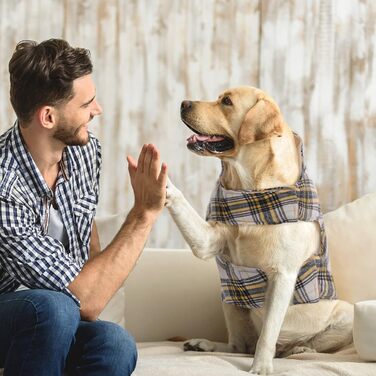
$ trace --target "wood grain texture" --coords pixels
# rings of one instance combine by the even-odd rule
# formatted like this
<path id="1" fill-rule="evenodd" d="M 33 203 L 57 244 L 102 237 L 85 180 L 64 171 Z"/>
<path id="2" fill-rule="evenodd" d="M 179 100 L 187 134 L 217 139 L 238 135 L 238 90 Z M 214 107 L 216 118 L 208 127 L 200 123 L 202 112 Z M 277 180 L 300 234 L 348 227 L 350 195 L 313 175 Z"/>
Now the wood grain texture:
<path id="1" fill-rule="evenodd" d="M 154 143 L 159 147 L 164 161 L 168 164 L 171 178 L 203 216 L 213 186 L 219 172 L 219 162 L 212 158 L 202 159 L 186 150 L 185 140 L 190 133 L 180 121 L 179 109 L 182 99 L 213 99 L 225 88 L 242 84 L 261 87 L 277 100 L 287 121 L 304 139 L 309 172 L 317 183 L 324 211 L 331 210 L 364 194 L 375 190 L 376 178 L 373 169 L 376 165 L 376 57 L 374 53 L 376 41 L 376 3 L 371 0 L 314 0 L 308 1 L 264 0 L 0 0 L 0 130 L 5 131 L 15 120 L 8 98 L 9 89 L 8 62 L 17 41 L 24 39 L 42 40 L 54 37 L 67 39 L 71 45 L 89 48 L 93 59 L 97 96 L 104 110 L 103 115 L 92 122 L 92 129 L 102 143 L 103 161 L 99 214 L 128 211 L 134 202 L 125 159 L 127 153 L 136 157 L 144 143 Z M 148 246 L 163 247 L 184 247 L 185 243 L 168 215 L 164 213 L 157 223 L 148 242 Z"/>

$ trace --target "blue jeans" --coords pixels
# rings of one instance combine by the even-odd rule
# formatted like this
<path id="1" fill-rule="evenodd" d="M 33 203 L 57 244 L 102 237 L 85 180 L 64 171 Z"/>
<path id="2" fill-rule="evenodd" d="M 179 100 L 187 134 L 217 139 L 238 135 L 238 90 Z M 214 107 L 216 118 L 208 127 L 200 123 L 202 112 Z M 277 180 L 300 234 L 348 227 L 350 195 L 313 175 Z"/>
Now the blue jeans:
<path id="1" fill-rule="evenodd" d="M 4 368 L 4 376 L 56 376 L 63 375 L 64 371 L 69 375 L 77 375 L 123 376 L 130 375 L 136 366 L 137 352 L 134 340 L 125 330 L 116 324 L 99 320 L 91 322 L 81 320 L 79 309 L 72 299 L 63 293 L 36 289 L 0 294 L 0 368 Z"/>

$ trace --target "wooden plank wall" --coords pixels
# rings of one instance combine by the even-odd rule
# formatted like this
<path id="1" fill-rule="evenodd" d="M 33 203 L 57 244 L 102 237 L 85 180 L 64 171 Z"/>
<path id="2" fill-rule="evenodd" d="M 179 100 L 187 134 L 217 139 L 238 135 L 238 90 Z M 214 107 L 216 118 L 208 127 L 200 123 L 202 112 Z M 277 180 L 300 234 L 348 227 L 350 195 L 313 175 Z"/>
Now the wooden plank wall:
<path id="1" fill-rule="evenodd" d="M 219 163 L 213 158 L 203 159 L 186 151 L 185 140 L 190 133 L 182 124 L 179 117 L 180 102 L 184 99 L 213 99 L 225 88 L 242 84 L 258 86 L 269 92 L 279 104 L 288 123 L 304 138 L 308 168 L 318 186 L 323 209 L 328 211 L 376 189 L 376 176 L 373 169 L 376 165 L 376 57 L 374 53 L 376 40 L 376 2 L 369 0 L 263 0 L 0 0 L 0 131 L 5 131 L 15 120 L 8 98 L 9 84 L 7 65 L 16 43 L 23 39 L 45 40 L 52 37 L 65 38 L 73 45 L 90 48 L 95 67 L 94 75 L 98 98 L 104 110 L 103 115 L 92 123 L 92 128 L 103 144 L 103 166 L 99 214 L 128 211 L 133 203 L 133 196 L 128 177 L 125 159 L 126 154 L 137 156 L 143 143 L 154 143 L 160 148 L 163 160 L 168 163 L 171 179 L 180 187 L 194 207 L 203 215 L 213 186 L 219 171 Z M 184 242 L 168 215 L 164 212 L 153 231 L 147 246 L 162 247 L 184 247 Z"/>

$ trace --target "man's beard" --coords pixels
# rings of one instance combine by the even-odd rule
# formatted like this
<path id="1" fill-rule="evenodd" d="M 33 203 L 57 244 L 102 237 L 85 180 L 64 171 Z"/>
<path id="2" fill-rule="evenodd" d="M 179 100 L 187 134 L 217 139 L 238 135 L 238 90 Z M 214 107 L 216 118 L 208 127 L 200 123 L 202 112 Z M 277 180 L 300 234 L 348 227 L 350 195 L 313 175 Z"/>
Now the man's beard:
<path id="1" fill-rule="evenodd" d="M 90 138 L 88 133 L 86 131 L 86 137 L 82 136 L 78 136 L 85 124 L 81 125 L 76 128 L 71 128 L 73 127 L 69 123 L 64 116 L 61 116 L 55 132 L 53 137 L 68 146 L 84 146 L 89 142 Z"/>

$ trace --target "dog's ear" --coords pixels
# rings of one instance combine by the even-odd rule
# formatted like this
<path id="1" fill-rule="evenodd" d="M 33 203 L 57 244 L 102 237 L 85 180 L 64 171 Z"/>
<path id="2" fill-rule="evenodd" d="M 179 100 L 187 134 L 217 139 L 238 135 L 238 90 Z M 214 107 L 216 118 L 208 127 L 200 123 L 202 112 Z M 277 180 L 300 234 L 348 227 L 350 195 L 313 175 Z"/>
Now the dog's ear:
<path id="1" fill-rule="evenodd" d="M 252 108 L 248 111 L 240 128 L 238 138 L 240 145 L 249 144 L 253 142 L 268 138 L 275 135 L 280 136 L 282 135 L 282 125 L 283 119 L 277 105 L 266 99 L 261 97 Z"/>

